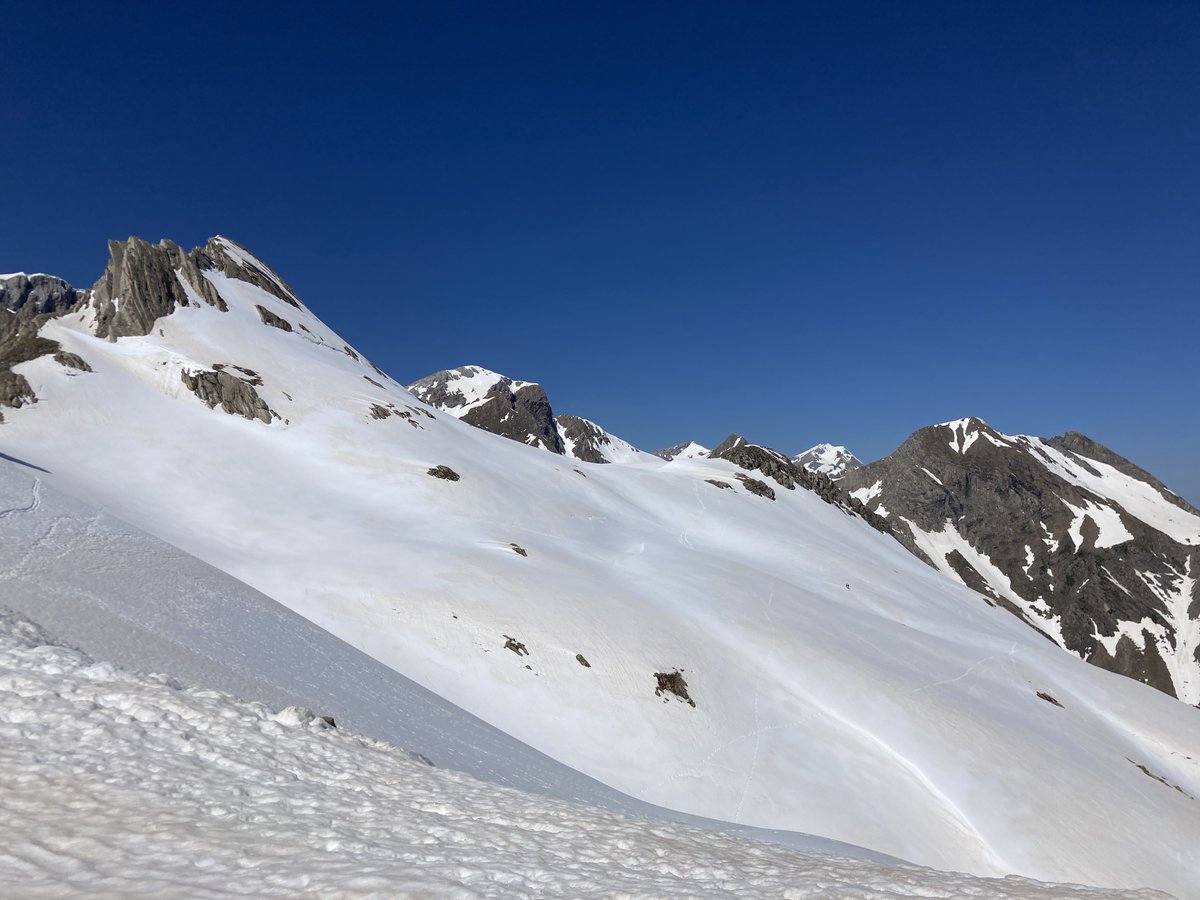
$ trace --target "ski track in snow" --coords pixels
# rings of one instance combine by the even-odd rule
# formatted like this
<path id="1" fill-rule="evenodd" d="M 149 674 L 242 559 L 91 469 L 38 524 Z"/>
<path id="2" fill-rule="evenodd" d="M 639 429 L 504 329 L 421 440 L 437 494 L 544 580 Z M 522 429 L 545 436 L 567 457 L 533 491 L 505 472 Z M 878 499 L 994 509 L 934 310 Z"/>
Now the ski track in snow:
<path id="1" fill-rule="evenodd" d="M 0 519 L 4 519 L 10 516 L 25 513 L 35 512 L 39 509 L 41 502 L 41 489 L 42 483 L 40 479 L 36 478 L 33 480 L 31 490 L 32 496 L 29 504 L 25 506 L 13 507 L 2 510 L 0 510 Z"/>

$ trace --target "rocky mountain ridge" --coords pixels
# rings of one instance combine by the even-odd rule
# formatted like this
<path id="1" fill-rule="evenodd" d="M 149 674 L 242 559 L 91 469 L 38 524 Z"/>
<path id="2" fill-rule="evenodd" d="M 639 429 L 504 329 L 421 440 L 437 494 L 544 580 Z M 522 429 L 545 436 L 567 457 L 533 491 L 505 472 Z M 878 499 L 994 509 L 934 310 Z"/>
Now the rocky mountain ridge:
<path id="1" fill-rule="evenodd" d="M 479 366 L 462 366 L 434 373 L 408 385 L 407 389 L 420 400 L 483 430 L 557 454 L 592 463 L 629 462 L 651 457 L 587 419 L 569 414 L 556 415 L 545 391 L 540 384 L 516 380 Z"/>
<path id="2" fill-rule="evenodd" d="M 1200 513 L 1137 466 L 1081 434 L 1071 432 L 1051 439 L 1001 434 L 976 417 L 919 429 L 890 456 L 846 474 L 839 484 L 889 525 L 892 534 L 915 554 L 1009 610 L 1067 650 L 1096 665 L 1140 680 L 1193 705 L 1200 701 Z"/>

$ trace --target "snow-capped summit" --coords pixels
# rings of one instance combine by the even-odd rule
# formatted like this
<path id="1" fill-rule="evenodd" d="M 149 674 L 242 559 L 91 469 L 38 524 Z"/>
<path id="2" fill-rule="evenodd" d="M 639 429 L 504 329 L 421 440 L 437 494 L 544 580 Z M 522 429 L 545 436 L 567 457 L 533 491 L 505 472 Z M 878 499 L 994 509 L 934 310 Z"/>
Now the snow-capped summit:
<path id="1" fill-rule="evenodd" d="M 859 468 L 863 465 L 846 447 L 825 443 L 820 443 L 794 457 L 793 461 L 809 470 L 823 474 L 835 481 L 844 476 L 846 472 Z"/>
<path id="2" fill-rule="evenodd" d="M 1195 839 L 1200 717 L 1171 697 L 1080 662 L 1009 613 L 1005 599 L 958 584 L 916 558 L 843 496 L 856 472 L 837 483 L 734 435 L 708 458 L 676 458 L 671 464 L 588 466 L 496 436 L 422 402 L 360 358 L 264 267 L 219 240 L 192 251 L 131 241 L 118 246 L 103 283 L 64 311 L 0 314 L 0 381 L 21 388 L 0 426 L 5 457 L 23 461 L 35 482 L 1 505 L 6 528 L 42 506 L 42 481 L 224 571 L 384 664 L 558 761 L 644 801 L 729 822 L 821 835 L 940 869 L 1122 887 L 1152 886 L 1190 897 L 1200 892 L 1200 844 Z M 1132 594 L 1133 578 L 1091 551 L 1147 523 L 1186 530 L 1191 512 L 1151 495 L 1127 465 L 1075 441 L 1027 441 L 1028 465 L 1057 471 L 1064 504 L 1050 540 L 1080 539 L 1079 567 L 1064 594 L 1111 574 Z M 1035 503 L 1042 488 L 1005 472 L 989 483 L 989 454 L 1010 453 L 990 440 L 933 428 L 930 511 L 973 517 L 967 501 L 995 486 L 996 502 Z M 1160 569 L 1139 568 L 1167 598 L 1141 631 L 1152 641 L 1165 609 L 1178 611 L 1197 564 L 1171 555 Z M 17 570 L 53 549 L 64 524 L 33 515 L 13 544 Z M 137 560 L 114 567 L 102 544 L 76 582 L 83 596 L 93 579 L 138 578 Z M 947 568 L 961 569 L 981 538 L 940 551 Z M 493 383 L 472 410 L 509 403 Z M 909 517 L 935 550 L 946 533 Z M 1137 645 L 1131 631 L 1112 642 L 1118 657 Z M 1097 605 L 1062 623 L 1086 630 Z M 1116 586 L 1102 596 L 1115 611 L 1125 594 Z M 509 381 L 502 392 L 515 396 L 532 388 Z M 168 603 L 155 611 L 187 618 Z"/>
<path id="3" fill-rule="evenodd" d="M 710 454 L 711 450 L 694 441 L 690 441 L 654 451 L 654 455 L 669 461 L 677 459 L 694 459 L 705 458 Z"/>

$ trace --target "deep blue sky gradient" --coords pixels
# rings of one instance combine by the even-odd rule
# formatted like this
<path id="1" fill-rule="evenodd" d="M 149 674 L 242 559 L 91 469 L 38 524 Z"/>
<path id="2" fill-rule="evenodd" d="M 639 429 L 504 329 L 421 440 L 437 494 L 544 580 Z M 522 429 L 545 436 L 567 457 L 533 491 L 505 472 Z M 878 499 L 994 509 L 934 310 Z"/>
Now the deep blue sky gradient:
<path id="1" fill-rule="evenodd" d="M 169 237 L 189 247 L 224 232 L 260 254 L 346 340 L 402 382 L 468 362 L 545 384 L 556 410 L 584 415 L 645 449 L 694 438 L 711 446 L 733 430 L 790 453 L 829 439 L 869 460 L 887 454 L 918 426 L 973 413 L 1003 431 L 1048 435 L 1079 429 L 1149 469 L 1195 503 L 1200 498 L 1200 3 L 1040 2 L 752 4 L 152 4 L 0 3 L 3 21 L 0 270 L 50 271 L 87 286 L 103 271 L 108 237 Z"/>

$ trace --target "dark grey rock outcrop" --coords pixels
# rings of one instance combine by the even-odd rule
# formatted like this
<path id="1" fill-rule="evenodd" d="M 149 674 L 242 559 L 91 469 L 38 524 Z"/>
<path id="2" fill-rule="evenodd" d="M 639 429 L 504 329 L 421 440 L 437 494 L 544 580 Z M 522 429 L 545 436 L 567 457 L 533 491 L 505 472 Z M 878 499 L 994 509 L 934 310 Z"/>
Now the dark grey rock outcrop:
<path id="1" fill-rule="evenodd" d="M 456 414 L 466 423 L 524 444 L 541 447 L 562 455 L 564 448 L 548 397 L 540 385 L 516 381 L 476 367 L 461 367 L 457 369 L 439 372 L 408 385 L 408 390 L 427 404 Z M 459 384 L 465 379 L 476 379 L 480 377 L 491 380 L 482 397 L 468 399 Z"/>
<path id="2" fill-rule="evenodd" d="M 1200 547 L 1173 538 L 1141 520 L 1112 496 L 1103 496 L 1062 475 L 1060 466 L 1098 479 L 1100 462 L 1142 483 L 1182 514 L 1200 514 L 1145 471 L 1078 432 L 1046 440 L 1002 435 L 977 418 L 920 429 L 887 458 L 849 473 L 838 483 L 886 518 L 895 537 L 915 554 L 948 572 L 1092 663 L 1178 695 L 1170 665 L 1187 668 L 1186 656 L 1192 656 L 1195 683 L 1200 683 L 1200 648 L 1180 644 L 1200 616 Z M 971 548 L 932 560 L 915 529 L 926 534 L 955 534 Z M 1062 452 L 1056 459 L 1044 447 Z M 971 562 L 980 553 L 987 563 Z M 987 572 L 989 562 L 1001 575 Z"/>
<path id="3" fill-rule="evenodd" d="M 0 279 L 0 306 L 12 312 L 17 312 L 31 306 L 34 315 L 63 313 L 74 307 L 80 298 L 80 293 L 61 278 L 43 274 L 26 275 L 20 273 Z"/>
<path id="4" fill-rule="evenodd" d="M 225 368 L 219 370 L 181 371 L 181 381 L 211 408 L 219 407 L 227 413 L 270 424 L 273 414 L 266 403 L 259 395 L 250 381 L 236 376 Z"/>
<path id="5" fill-rule="evenodd" d="M 226 312 L 227 306 L 215 288 L 201 273 L 216 266 L 214 258 L 202 247 L 186 252 L 175 243 L 165 240 L 154 246 L 136 236 L 124 241 L 109 241 L 110 262 L 92 290 L 97 311 L 96 336 L 114 339 L 125 336 L 149 334 L 158 319 L 173 312 L 178 306 L 186 307 L 194 304 L 180 280 L 185 281 L 202 301 Z"/>
<path id="6" fill-rule="evenodd" d="M 614 438 L 602 428 L 589 420 L 567 414 L 561 414 L 556 417 L 557 426 L 565 448 L 569 447 L 570 455 L 582 461 L 603 464 L 611 461 L 604 451 L 613 449 Z"/>
<path id="7" fill-rule="evenodd" d="M 260 305 L 256 305 L 255 308 L 264 324 L 280 329 L 287 332 L 292 332 L 293 328 L 290 322 Z"/>

